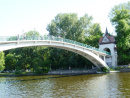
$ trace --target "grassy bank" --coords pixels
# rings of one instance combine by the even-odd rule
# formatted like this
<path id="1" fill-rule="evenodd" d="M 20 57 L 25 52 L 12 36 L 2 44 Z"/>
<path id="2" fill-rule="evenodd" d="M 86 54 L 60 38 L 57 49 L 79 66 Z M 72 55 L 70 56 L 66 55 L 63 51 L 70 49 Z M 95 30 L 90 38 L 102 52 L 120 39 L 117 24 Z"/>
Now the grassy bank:
<path id="1" fill-rule="evenodd" d="M 0 73 L 0 76 L 33 76 L 36 75 L 34 76 L 39 75 L 46 75 L 46 73 L 41 74 L 37 74 L 32 72 L 23 72 L 19 74 L 13 73 Z"/>

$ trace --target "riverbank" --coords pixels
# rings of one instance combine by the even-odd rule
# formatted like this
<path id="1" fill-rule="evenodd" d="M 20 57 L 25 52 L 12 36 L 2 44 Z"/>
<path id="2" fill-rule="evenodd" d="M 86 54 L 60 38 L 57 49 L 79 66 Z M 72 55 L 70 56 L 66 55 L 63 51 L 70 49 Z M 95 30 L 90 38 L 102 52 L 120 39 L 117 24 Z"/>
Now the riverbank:
<path id="1" fill-rule="evenodd" d="M 82 70 L 60 70 L 50 71 L 47 73 L 41 74 L 37 74 L 29 72 L 24 73 L 20 74 L 10 73 L 0 73 L 0 76 L 6 76 L 8 77 L 13 76 L 13 77 L 17 76 L 15 77 L 20 76 L 36 76 L 51 75 L 80 75 L 95 74 L 99 74 L 110 73 L 125 72 L 130 72 L 130 68 L 128 69 L 129 68 L 125 69 L 127 68 L 123 69 L 121 69 L 118 71 L 114 70 L 116 71 L 105 72 L 97 71 L 96 69 Z"/>
<path id="2" fill-rule="evenodd" d="M 0 73 L 0 77 L 4 76 L 4 77 L 8 76 L 6 77 L 14 77 L 17 76 L 15 77 L 20 76 L 37 76 L 39 74 L 31 73 L 20 74 L 10 73 Z M 42 73 L 41 75 L 43 75 Z M 45 74 L 44 73 L 44 75 L 45 75 Z"/>
<path id="3" fill-rule="evenodd" d="M 130 72 L 130 68 L 123 68 L 118 71 L 122 72 Z"/>
<path id="4" fill-rule="evenodd" d="M 48 73 L 38 74 L 33 73 L 29 72 L 26 72 L 25 74 L 25 72 L 21 74 L 9 73 L 0 73 L 0 76 L 34 76 L 47 75 L 79 75 L 92 74 L 97 74 L 97 70 L 93 70 L 89 69 L 91 70 L 61 70 L 49 71 Z"/>
<path id="5" fill-rule="evenodd" d="M 91 69 L 89 70 L 64 70 L 50 71 L 47 73 L 50 75 L 74 75 L 87 74 L 96 74 L 97 72 L 97 70 Z"/>

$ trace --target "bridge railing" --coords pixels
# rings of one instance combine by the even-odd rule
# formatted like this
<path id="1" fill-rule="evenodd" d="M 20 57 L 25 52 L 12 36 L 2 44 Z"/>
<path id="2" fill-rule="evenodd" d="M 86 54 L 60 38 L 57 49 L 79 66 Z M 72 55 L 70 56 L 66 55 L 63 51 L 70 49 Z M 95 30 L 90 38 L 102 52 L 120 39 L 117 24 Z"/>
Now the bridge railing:
<path id="1" fill-rule="evenodd" d="M 0 36 L 0 41 L 13 41 L 26 40 L 49 40 L 60 41 L 69 43 L 77 45 L 88 48 L 94 50 L 105 53 L 106 54 L 111 55 L 109 52 L 101 50 L 97 48 L 93 47 L 89 45 L 84 44 L 76 41 L 63 38 L 51 36 L 21 36 L 17 35 L 19 36 Z"/>

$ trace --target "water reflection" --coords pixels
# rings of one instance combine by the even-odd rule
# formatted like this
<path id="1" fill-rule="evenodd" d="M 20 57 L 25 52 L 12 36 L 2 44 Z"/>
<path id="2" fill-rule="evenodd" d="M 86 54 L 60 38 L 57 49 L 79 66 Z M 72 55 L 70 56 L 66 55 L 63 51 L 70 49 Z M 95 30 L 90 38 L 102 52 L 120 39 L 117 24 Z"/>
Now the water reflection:
<path id="1" fill-rule="evenodd" d="M 120 73 L 119 76 L 120 80 L 119 83 L 120 81 L 118 88 L 122 93 L 122 95 L 128 98 L 130 98 L 130 73 Z"/>
<path id="2" fill-rule="evenodd" d="M 89 81 L 89 85 L 88 83 L 89 87 L 88 85 L 86 92 L 91 91 L 93 92 L 89 92 L 89 96 L 92 97 L 92 96 L 96 98 L 103 97 L 108 98 L 112 97 L 112 96 L 117 98 L 120 97 L 121 93 L 118 89 L 118 79 L 119 79 L 117 74 L 107 74 L 103 75 L 99 75 L 98 77 L 95 77 L 90 80 Z"/>
<path id="3" fill-rule="evenodd" d="M 59 75 L 51 76 L 34 76 L 16 77 L 0 77 L 0 97 L 3 98 L 8 98 L 6 97 L 15 98 L 25 98 L 23 97 L 30 98 L 37 98 L 35 97 L 42 98 L 55 98 L 59 97 L 68 98 L 76 97 L 85 98 L 87 97 L 92 98 L 92 97 L 97 98 L 106 98 L 130 97 L 130 93 L 129 95 L 130 89 L 130 73 L 115 73 L 111 74 L 103 74 L 89 75 L 71 76 L 57 76 Z"/>

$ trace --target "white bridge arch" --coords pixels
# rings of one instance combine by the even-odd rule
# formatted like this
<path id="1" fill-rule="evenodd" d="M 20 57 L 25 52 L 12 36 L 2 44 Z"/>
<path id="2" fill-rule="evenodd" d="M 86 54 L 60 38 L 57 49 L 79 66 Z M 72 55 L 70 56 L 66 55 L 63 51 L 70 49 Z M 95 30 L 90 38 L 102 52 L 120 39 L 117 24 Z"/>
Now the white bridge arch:
<path id="1" fill-rule="evenodd" d="M 5 37 L 7 38 L 3 37 L 0 37 L 0 51 L 10 50 L 11 49 L 24 47 L 37 46 L 46 46 L 51 47 L 58 48 L 74 52 L 80 55 L 81 55 L 89 60 L 96 66 L 100 69 L 102 67 L 106 67 L 108 70 L 109 68 L 105 61 L 105 57 L 109 57 L 112 55 L 110 55 L 106 52 L 90 46 L 88 45 L 83 44 L 75 41 L 61 38 L 53 37 L 49 37 L 45 36 L 43 37 L 39 37 L 31 39 L 32 38 L 16 38 L 18 37 L 14 38 L 14 36 L 12 39 Z M 100 58 L 101 57 L 103 58 Z"/>

